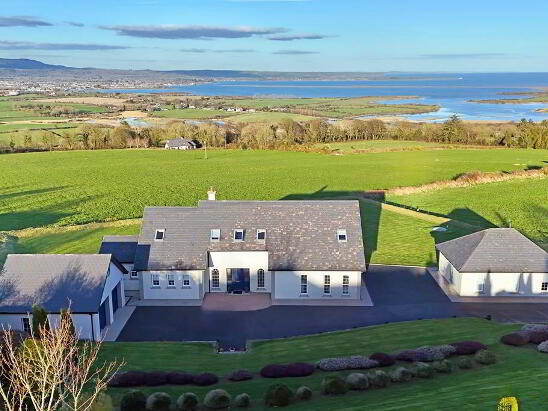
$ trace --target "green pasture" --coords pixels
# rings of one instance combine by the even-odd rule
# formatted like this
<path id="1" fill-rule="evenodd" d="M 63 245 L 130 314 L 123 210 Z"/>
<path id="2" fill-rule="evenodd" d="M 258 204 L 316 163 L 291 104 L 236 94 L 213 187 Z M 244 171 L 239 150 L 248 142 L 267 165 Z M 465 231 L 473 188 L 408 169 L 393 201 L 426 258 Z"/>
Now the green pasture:
<path id="1" fill-rule="evenodd" d="M 162 111 L 156 111 L 151 114 L 155 117 L 163 118 L 186 119 L 205 119 L 220 118 L 229 117 L 238 113 L 227 112 L 220 110 L 192 109 L 170 109 Z"/>

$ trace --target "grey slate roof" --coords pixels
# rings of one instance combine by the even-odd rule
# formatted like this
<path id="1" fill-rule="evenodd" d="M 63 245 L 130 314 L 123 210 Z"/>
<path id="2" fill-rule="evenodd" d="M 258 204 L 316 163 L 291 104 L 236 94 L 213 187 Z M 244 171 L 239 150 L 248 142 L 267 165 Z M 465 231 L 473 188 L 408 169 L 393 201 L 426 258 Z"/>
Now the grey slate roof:
<path id="1" fill-rule="evenodd" d="M 176 138 L 174 139 L 168 140 L 166 145 L 169 147 L 180 147 L 185 146 L 192 147 L 196 147 L 196 144 L 191 140 L 183 138 Z"/>
<path id="2" fill-rule="evenodd" d="M 135 264 L 137 270 L 182 269 L 205 270 L 208 265 L 207 259 L 209 251 L 269 251 L 269 270 L 339 270 L 366 271 L 359 201 L 324 201 L 201 201 L 198 207 L 150 207 L 145 209 Z M 245 229 L 245 242 L 233 242 L 233 229 Z M 210 242 L 210 229 L 221 229 L 221 238 L 219 242 Z M 337 241 L 337 229 L 346 229 L 348 241 L 342 244 Z M 260 242 L 256 240 L 256 229 L 266 229 L 266 242 Z M 165 240 L 154 241 L 155 229 L 165 229 Z"/>
<path id="3" fill-rule="evenodd" d="M 51 255 L 9 254 L 0 275 L 0 313 L 25 313 L 30 311 L 33 304 L 39 304 L 49 312 L 59 312 L 61 308 L 66 308 L 70 305 L 71 310 L 76 313 L 84 313 L 97 312 L 100 304 L 106 277 L 112 257 L 110 254 L 70 255 Z"/>
<path id="4" fill-rule="evenodd" d="M 439 244 L 436 247 L 458 271 L 465 273 L 470 272 L 514 273 L 533 272 L 548 273 L 548 253 L 514 229 L 508 228 L 491 228 Z"/>
<path id="5" fill-rule="evenodd" d="M 114 236 L 104 236 L 100 246 L 99 254 L 111 254 L 121 263 L 125 263 L 129 264 L 134 263 L 138 240 L 138 235 L 130 236 L 112 235 Z"/>

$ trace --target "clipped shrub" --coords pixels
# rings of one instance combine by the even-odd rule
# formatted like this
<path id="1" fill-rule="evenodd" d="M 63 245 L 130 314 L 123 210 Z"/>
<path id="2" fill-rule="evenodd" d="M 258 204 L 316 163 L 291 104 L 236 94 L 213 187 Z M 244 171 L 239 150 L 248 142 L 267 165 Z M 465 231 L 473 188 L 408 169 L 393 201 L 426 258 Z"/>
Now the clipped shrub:
<path id="1" fill-rule="evenodd" d="M 443 344 L 445 345 L 440 345 L 436 347 L 436 348 L 444 354 L 445 358 L 456 354 L 457 350 L 454 346 L 447 344 Z"/>
<path id="2" fill-rule="evenodd" d="M 305 363 L 291 363 L 286 366 L 286 377 L 301 377 L 308 376 L 314 373 L 316 368 L 313 364 Z"/>
<path id="3" fill-rule="evenodd" d="M 457 359 L 457 366 L 461 369 L 469 369 L 473 368 L 473 362 L 471 358 L 469 357 L 461 357 Z"/>
<path id="4" fill-rule="evenodd" d="M 414 373 L 409 370 L 408 368 L 402 367 L 397 367 L 390 373 L 390 377 L 392 382 L 397 382 L 395 383 L 403 382 L 407 382 L 413 379 L 414 377 Z"/>
<path id="5" fill-rule="evenodd" d="M 172 385 L 185 385 L 190 384 L 193 382 L 193 378 L 192 374 L 183 372 L 170 372 L 166 374 L 167 384 Z"/>
<path id="6" fill-rule="evenodd" d="M 380 367 L 384 367 L 394 365 L 396 361 L 395 360 L 391 355 L 385 353 L 379 352 L 370 355 L 368 359 L 378 362 L 378 363 Z"/>
<path id="7" fill-rule="evenodd" d="M 251 402 L 250 396 L 246 393 L 242 393 L 242 394 L 237 395 L 234 400 L 234 405 L 239 408 L 246 408 L 250 406 Z"/>
<path id="8" fill-rule="evenodd" d="M 425 359 L 421 360 L 427 362 L 439 361 L 445 359 L 446 355 L 442 352 L 440 348 L 435 346 L 425 346 L 415 349 L 415 351 Z"/>
<path id="9" fill-rule="evenodd" d="M 222 389 L 215 389 L 208 392 L 204 398 L 204 404 L 207 408 L 214 409 L 224 409 L 229 407 L 232 398 L 228 392 Z"/>
<path id="10" fill-rule="evenodd" d="M 188 392 L 183 394 L 177 399 L 176 404 L 176 411 L 194 411 L 197 409 L 199 401 L 197 395 L 191 392 Z"/>
<path id="11" fill-rule="evenodd" d="M 462 341 L 450 344 L 451 346 L 455 347 L 456 350 L 455 355 L 470 355 L 474 354 L 478 351 L 485 349 L 488 347 L 477 341 L 465 340 L 467 341 Z"/>
<path id="12" fill-rule="evenodd" d="M 171 404 L 172 400 L 170 395 L 164 392 L 157 392 L 152 394 L 147 398 L 146 403 L 146 411 L 169 411 Z"/>
<path id="13" fill-rule="evenodd" d="M 505 335 L 501 337 L 500 341 L 504 344 L 514 346 L 520 346 L 525 345 L 529 343 L 529 335 L 525 332 L 514 332 Z"/>
<path id="14" fill-rule="evenodd" d="M 361 391 L 365 390 L 369 388 L 369 382 L 368 378 L 365 374 L 359 373 L 351 373 L 346 377 L 345 381 L 349 389 L 356 391 Z"/>
<path id="15" fill-rule="evenodd" d="M 546 331 L 532 331 L 528 332 L 529 337 L 529 341 L 534 344 L 539 344 L 545 341 L 548 341 L 548 332 Z"/>
<path id="16" fill-rule="evenodd" d="M 290 400 L 292 396 L 292 393 L 288 386 L 284 384 L 278 383 L 279 384 L 274 384 L 269 387 L 268 388 L 265 394 L 265 404 L 270 407 L 283 407 L 289 405 Z"/>
<path id="17" fill-rule="evenodd" d="M 440 360 L 442 361 L 437 361 L 432 363 L 432 367 L 434 368 L 435 372 L 442 373 L 450 373 L 452 370 L 452 364 L 450 361 L 446 360 Z"/>
<path id="18" fill-rule="evenodd" d="M 322 381 L 322 393 L 326 395 L 340 395 L 344 394 L 348 392 L 349 388 L 345 381 L 341 377 L 337 376 L 326 376 Z"/>
<path id="19" fill-rule="evenodd" d="M 203 374 L 198 374 L 193 376 L 192 381 L 192 383 L 198 386 L 208 386 L 213 385 L 217 383 L 219 379 L 218 378 L 215 374 L 209 373 L 201 373 Z"/>
<path id="20" fill-rule="evenodd" d="M 269 364 L 261 369 L 260 373 L 262 377 L 267 378 L 282 378 L 287 376 L 287 367 L 286 365 L 278 364 Z"/>
<path id="21" fill-rule="evenodd" d="M 367 369 L 376 367 L 379 365 L 377 361 L 372 360 L 367 357 L 363 356 L 350 356 L 352 357 L 347 357 L 329 358 L 323 359 L 317 362 L 316 366 L 321 370 L 326 371 L 335 371 L 353 369 Z"/>
<path id="22" fill-rule="evenodd" d="M 253 378 L 253 374 L 250 372 L 246 370 L 238 370 L 230 373 L 227 377 L 228 380 L 236 382 L 241 381 L 249 380 Z"/>
<path id="23" fill-rule="evenodd" d="M 548 325 L 542 324 L 527 324 L 523 326 L 521 330 L 525 331 L 540 332 L 548 332 Z"/>
<path id="24" fill-rule="evenodd" d="M 483 365 L 488 365 L 493 364 L 497 362 L 497 359 L 496 355 L 492 352 L 488 350 L 481 350 L 476 353 L 474 357 L 476 361 L 477 362 Z"/>
<path id="25" fill-rule="evenodd" d="M 312 391 L 309 387 L 305 386 L 300 386 L 296 391 L 296 397 L 300 400 L 307 401 L 305 400 L 310 400 L 312 396 Z"/>
<path id="26" fill-rule="evenodd" d="M 548 341 L 545 341 L 537 345 L 537 350 L 540 352 L 544 353 L 548 353 Z"/>
<path id="27" fill-rule="evenodd" d="M 145 375 L 145 381 L 144 381 L 146 386 L 155 386 L 166 385 L 168 381 L 166 372 L 155 371 L 153 372 L 147 372 Z"/>
<path id="28" fill-rule="evenodd" d="M 375 370 L 367 375 L 369 382 L 371 387 L 378 388 L 383 388 L 387 386 L 390 381 L 391 377 L 385 372 L 381 370 Z"/>
<path id="29" fill-rule="evenodd" d="M 395 354 L 395 358 L 400 361 L 413 362 L 426 361 L 426 355 L 424 352 L 420 352 L 415 350 L 404 350 Z"/>
<path id="30" fill-rule="evenodd" d="M 143 392 L 136 390 L 132 390 L 123 395 L 121 400 L 120 407 L 120 411 L 146 411 L 146 402 L 147 400 Z"/>
<path id="31" fill-rule="evenodd" d="M 128 371 L 116 373 L 110 381 L 109 380 L 108 386 L 113 387 L 132 387 L 141 386 L 145 385 L 147 373 L 139 371 Z"/>
<path id="32" fill-rule="evenodd" d="M 419 362 L 415 364 L 415 369 L 418 377 L 421 378 L 430 378 L 434 376 L 435 372 L 434 368 L 430 365 L 422 362 Z"/>
<path id="33" fill-rule="evenodd" d="M 89 411 L 113 411 L 114 409 L 112 398 L 110 396 L 103 392 L 98 395 L 92 405 Z"/>

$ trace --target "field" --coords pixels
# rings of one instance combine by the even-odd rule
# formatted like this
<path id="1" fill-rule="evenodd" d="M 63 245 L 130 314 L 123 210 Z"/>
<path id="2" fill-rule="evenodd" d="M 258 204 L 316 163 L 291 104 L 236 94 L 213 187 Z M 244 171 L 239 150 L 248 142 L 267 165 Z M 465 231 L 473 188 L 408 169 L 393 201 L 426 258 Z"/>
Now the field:
<path id="1" fill-rule="evenodd" d="M 367 409 L 384 410 L 493 410 L 501 397 L 512 395 L 518 397 L 521 410 L 538 410 L 545 409 L 544 381 L 548 374 L 545 354 L 539 353 L 532 346 L 516 348 L 503 345 L 498 341 L 500 336 L 519 327 L 518 325 L 500 324 L 480 319 L 459 318 L 444 320 L 432 320 L 390 324 L 322 335 L 255 343 L 249 353 L 234 355 L 216 355 L 210 346 L 203 344 L 159 343 L 108 343 L 103 347 L 102 359 L 124 358 L 130 365 L 126 368 L 148 370 L 183 370 L 191 372 L 213 372 L 222 376 L 233 370 L 244 368 L 255 372 L 268 363 L 299 361 L 313 362 L 321 358 L 352 355 L 369 355 L 377 351 L 388 352 L 430 344 L 439 344 L 471 339 L 483 342 L 498 356 L 497 364 L 465 371 L 456 369 L 449 375 L 438 375 L 433 379 L 419 380 L 378 390 L 370 390 L 360 393 L 350 393 L 343 396 L 323 397 L 318 394 L 321 380 L 326 374 L 316 373 L 307 377 L 280 380 L 294 389 L 302 385 L 310 386 L 316 393 L 310 402 L 293 404 L 289 409 L 326 409 L 349 410 Z M 224 388 L 234 396 L 242 392 L 248 393 L 254 401 L 254 409 L 262 409 L 262 400 L 265 389 L 275 381 L 257 378 L 246 382 L 232 383 L 221 382 L 214 388 Z M 165 391 L 176 397 L 186 391 L 192 390 L 202 398 L 210 388 L 165 386 L 142 389 L 147 393 Z M 118 403 L 125 389 L 109 389 L 108 391 Z M 349 372 L 338 372 L 343 376 Z"/>
<path id="2" fill-rule="evenodd" d="M 317 144 L 318 148 L 326 147 L 334 154 L 344 153 L 342 154 L 376 151 L 388 151 L 393 150 L 398 151 L 413 150 L 451 148 L 465 148 L 461 145 L 457 147 L 440 143 L 434 143 L 418 141 L 392 140 L 367 140 L 365 141 L 358 141 L 334 143 L 322 144 Z"/>
<path id="3" fill-rule="evenodd" d="M 153 116 L 161 118 L 186 119 L 205 119 L 220 118 L 229 117 L 237 113 L 228 112 L 221 110 L 191 109 L 190 108 L 186 109 L 172 109 L 161 111 L 157 111 L 153 112 Z"/>
<path id="4" fill-rule="evenodd" d="M 249 113 L 239 114 L 230 118 L 229 121 L 232 122 L 248 123 L 267 122 L 278 122 L 285 119 L 290 119 L 296 121 L 307 121 L 312 120 L 316 117 L 299 114 L 282 112 L 255 112 L 253 113 Z"/>
<path id="5" fill-rule="evenodd" d="M 34 123 L 12 124 L 0 124 L 0 146 L 7 145 L 12 141 L 18 146 L 24 146 L 24 139 L 25 135 L 30 135 L 34 144 L 40 143 L 44 130 L 50 130 L 54 133 L 74 133 L 77 129 L 79 123 Z"/>

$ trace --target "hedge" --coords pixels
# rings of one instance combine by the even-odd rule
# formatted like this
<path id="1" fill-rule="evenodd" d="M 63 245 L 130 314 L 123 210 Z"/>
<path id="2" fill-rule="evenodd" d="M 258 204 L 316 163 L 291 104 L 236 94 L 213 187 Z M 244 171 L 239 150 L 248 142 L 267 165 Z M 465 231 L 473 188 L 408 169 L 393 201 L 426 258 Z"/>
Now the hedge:
<path id="1" fill-rule="evenodd" d="M 229 407 L 232 399 L 230 395 L 226 390 L 220 389 L 215 389 L 208 392 L 204 398 L 204 404 L 207 408 L 214 409 L 224 409 Z"/>

